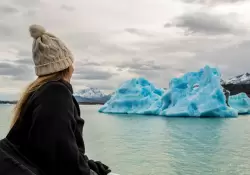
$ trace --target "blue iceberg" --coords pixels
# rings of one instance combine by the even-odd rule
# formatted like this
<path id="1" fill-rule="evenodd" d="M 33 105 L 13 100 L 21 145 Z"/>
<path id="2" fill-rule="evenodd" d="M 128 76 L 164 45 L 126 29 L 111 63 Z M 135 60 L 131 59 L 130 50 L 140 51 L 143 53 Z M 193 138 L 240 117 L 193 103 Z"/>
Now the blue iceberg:
<path id="1" fill-rule="evenodd" d="M 225 96 L 223 92 L 223 89 L 220 83 L 220 79 L 221 75 L 217 69 L 206 66 L 206 67 L 197 72 L 190 72 L 179 78 L 175 78 L 170 81 L 169 90 L 163 95 L 162 99 L 163 107 L 160 115 L 175 117 L 181 116 L 190 117 L 235 117 L 238 115 L 236 110 L 227 106 Z"/>
<path id="2" fill-rule="evenodd" d="M 229 97 L 229 105 L 233 108 L 237 110 L 239 114 L 249 114 L 250 112 L 250 98 L 245 94 L 247 93 L 239 93 L 241 94 L 234 95 Z"/>
<path id="3" fill-rule="evenodd" d="M 129 114 L 152 114 L 152 115 L 161 113 L 159 112 L 160 108 L 162 104 L 161 101 L 161 97 L 162 97 L 164 93 L 164 89 L 157 88 L 151 83 L 147 80 L 143 78 L 134 78 L 122 84 L 120 88 L 118 88 L 109 101 L 104 104 L 99 111 L 105 113 Z"/>
<path id="4" fill-rule="evenodd" d="M 207 66 L 197 72 L 190 72 L 179 78 L 175 78 L 170 81 L 169 88 L 166 92 L 164 89 L 155 87 L 154 85 L 144 78 L 138 78 L 127 81 L 119 88 L 116 91 L 109 101 L 99 110 L 99 112 L 108 113 L 135 114 L 162 115 L 172 117 L 236 117 L 238 114 L 238 110 L 227 106 L 224 93 L 220 83 L 221 75 L 218 69 Z"/>

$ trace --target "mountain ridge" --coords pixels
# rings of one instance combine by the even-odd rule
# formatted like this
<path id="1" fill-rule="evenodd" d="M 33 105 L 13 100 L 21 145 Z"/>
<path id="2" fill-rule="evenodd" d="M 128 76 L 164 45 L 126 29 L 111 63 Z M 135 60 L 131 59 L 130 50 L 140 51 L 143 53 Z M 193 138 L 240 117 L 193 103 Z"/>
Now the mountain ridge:
<path id="1" fill-rule="evenodd" d="M 227 80 L 222 80 L 223 82 L 223 84 L 250 84 L 250 73 L 246 72 L 248 73 L 241 74 L 234 77 L 230 78 Z"/>
<path id="2" fill-rule="evenodd" d="M 83 104 L 103 104 L 110 99 L 111 95 L 112 94 L 106 94 L 102 92 L 102 91 L 97 88 L 95 88 L 87 87 L 87 88 L 80 90 L 73 94 L 76 99 L 78 103 Z"/>

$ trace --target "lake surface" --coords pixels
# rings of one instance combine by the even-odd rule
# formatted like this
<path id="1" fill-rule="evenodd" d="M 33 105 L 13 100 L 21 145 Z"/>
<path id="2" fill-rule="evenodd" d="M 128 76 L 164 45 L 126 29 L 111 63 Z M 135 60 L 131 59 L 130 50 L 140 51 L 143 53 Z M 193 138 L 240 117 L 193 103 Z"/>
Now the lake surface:
<path id="1" fill-rule="evenodd" d="M 82 116 L 86 121 L 84 129 L 84 138 L 86 146 L 87 155 L 93 159 L 100 160 L 109 165 L 113 171 L 122 175 L 250 175 L 250 116 L 242 116 L 238 118 L 226 119 L 212 118 L 208 119 L 192 118 L 169 118 L 154 116 L 109 115 L 97 113 L 99 106 L 81 106 Z M 4 137 L 9 128 L 10 116 L 13 106 L 9 105 L 0 105 L 0 138 Z"/>

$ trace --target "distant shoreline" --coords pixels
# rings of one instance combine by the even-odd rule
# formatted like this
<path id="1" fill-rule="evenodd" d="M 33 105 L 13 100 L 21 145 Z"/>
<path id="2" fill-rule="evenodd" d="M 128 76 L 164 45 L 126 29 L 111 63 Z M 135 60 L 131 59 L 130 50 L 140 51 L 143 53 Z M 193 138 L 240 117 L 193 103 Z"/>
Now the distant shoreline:
<path id="1" fill-rule="evenodd" d="M 0 101 L 0 104 L 16 104 L 18 102 L 16 101 Z"/>
<path id="2" fill-rule="evenodd" d="M 104 105 L 106 103 L 98 103 L 84 102 L 78 102 L 79 105 Z"/>
<path id="3" fill-rule="evenodd" d="M 100 103 L 92 102 L 94 103 L 90 102 L 79 102 L 79 105 L 103 105 L 106 103 Z M 0 104 L 15 104 L 18 102 L 16 101 L 0 101 Z"/>

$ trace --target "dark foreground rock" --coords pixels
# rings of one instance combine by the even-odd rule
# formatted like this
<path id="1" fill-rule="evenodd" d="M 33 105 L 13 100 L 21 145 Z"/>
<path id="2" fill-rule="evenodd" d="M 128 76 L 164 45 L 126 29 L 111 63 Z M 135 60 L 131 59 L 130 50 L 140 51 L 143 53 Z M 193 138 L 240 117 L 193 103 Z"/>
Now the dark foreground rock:
<path id="1" fill-rule="evenodd" d="M 250 74 L 248 73 L 244 73 L 246 74 L 243 74 L 233 77 L 226 81 L 221 80 L 221 84 L 226 90 L 230 91 L 230 95 L 235 95 L 241 93 L 246 93 L 250 98 Z"/>
<path id="2" fill-rule="evenodd" d="M 221 85 L 227 90 L 230 91 L 230 95 L 234 95 L 244 92 L 242 93 L 246 93 L 248 96 L 249 98 L 250 96 L 250 84 L 223 84 L 225 85 Z"/>

